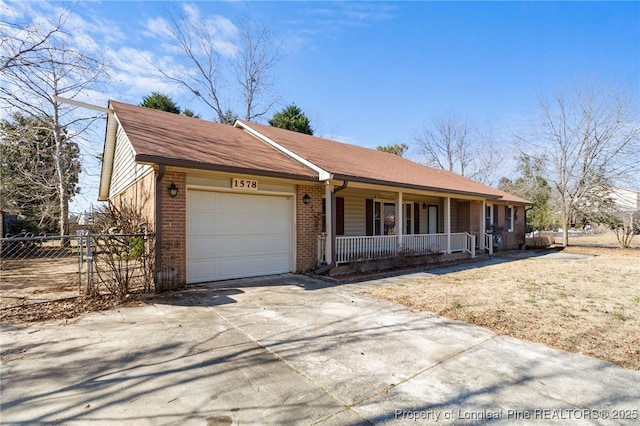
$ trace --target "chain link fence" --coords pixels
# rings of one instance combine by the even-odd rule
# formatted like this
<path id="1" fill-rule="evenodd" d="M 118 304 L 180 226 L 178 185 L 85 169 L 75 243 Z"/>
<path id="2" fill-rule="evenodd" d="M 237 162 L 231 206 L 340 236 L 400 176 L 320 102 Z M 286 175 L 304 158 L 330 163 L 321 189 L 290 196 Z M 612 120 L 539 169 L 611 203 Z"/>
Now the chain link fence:
<path id="1" fill-rule="evenodd" d="M 154 292 L 154 253 L 155 241 L 153 233 L 121 234 L 91 234 L 86 231 L 78 231 L 78 235 L 60 236 L 33 236 L 25 233 L 0 239 L 0 309 L 10 308 L 22 305 L 70 298 L 85 294 L 92 295 L 108 294 L 121 299 L 128 293 Z"/>

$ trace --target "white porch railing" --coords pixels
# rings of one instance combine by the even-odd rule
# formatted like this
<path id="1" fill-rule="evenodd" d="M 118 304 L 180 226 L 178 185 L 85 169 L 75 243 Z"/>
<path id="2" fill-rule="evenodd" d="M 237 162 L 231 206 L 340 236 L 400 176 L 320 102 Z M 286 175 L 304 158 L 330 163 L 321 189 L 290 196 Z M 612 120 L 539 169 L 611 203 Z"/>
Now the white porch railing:
<path id="1" fill-rule="evenodd" d="M 447 244 L 446 239 L 446 234 L 415 234 L 413 235 L 403 235 L 402 239 L 404 248 L 413 252 L 420 253 L 432 252 L 435 253 L 446 252 L 446 248 Z"/>
<path id="2" fill-rule="evenodd" d="M 361 260 L 379 259 L 395 257 L 397 253 L 397 245 L 398 236 L 359 236 L 357 237 L 336 237 L 336 251 L 335 255 L 337 264 Z"/>
<path id="3" fill-rule="evenodd" d="M 473 234 L 476 238 L 476 248 L 480 250 L 486 250 L 488 254 L 493 255 L 493 236 L 487 233 L 483 234 L 474 232 Z"/>
<path id="4" fill-rule="evenodd" d="M 447 253 L 447 234 L 416 234 L 402 236 L 402 246 L 399 245 L 399 236 L 368 236 L 346 237 L 336 237 L 336 248 L 335 258 L 336 264 L 346 263 L 361 260 L 368 260 L 390 258 L 395 257 L 400 249 L 417 255 L 431 253 Z M 466 252 L 475 258 L 475 236 L 467 233 L 451 233 L 449 252 Z M 317 243 L 321 244 L 320 236 Z M 318 253 L 322 252 L 319 247 Z"/>
<path id="5" fill-rule="evenodd" d="M 484 237 L 484 249 L 486 249 L 489 255 L 493 255 L 493 235 L 491 234 L 486 234 L 485 232 Z"/>

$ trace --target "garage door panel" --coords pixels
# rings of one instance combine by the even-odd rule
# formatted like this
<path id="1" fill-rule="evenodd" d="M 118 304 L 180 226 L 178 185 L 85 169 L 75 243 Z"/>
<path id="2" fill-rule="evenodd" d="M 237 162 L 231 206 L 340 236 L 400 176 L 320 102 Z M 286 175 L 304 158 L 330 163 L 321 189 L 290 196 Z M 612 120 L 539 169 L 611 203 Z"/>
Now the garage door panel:
<path id="1" fill-rule="evenodd" d="M 187 197 L 187 282 L 197 282 L 291 272 L 291 199 L 286 197 L 196 191 L 190 190 Z"/>
<path id="2" fill-rule="evenodd" d="M 217 218 L 209 214 L 198 212 L 189 215 L 189 220 L 187 226 L 187 232 L 192 235 L 216 235 L 216 228 Z"/>
<path id="3" fill-rule="evenodd" d="M 219 194 L 223 196 L 217 198 L 216 211 L 223 213 L 232 213 L 241 212 L 245 211 L 244 201 L 233 194 Z"/>
<path id="4" fill-rule="evenodd" d="M 192 212 L 201 211 L 207 211 L 211 210 L 212 206 L 215 206 L 215 194 L 202 192 L 196 197 L 190 197 L 187 201 L 187 209 Z"/>
<path id="5" fill-rule="evenodd" d="M 257 239 L 251 242 L 253 243 L 246 246 L 246 254 L 252 256 L 260 256 L 265 257 L 277 255 L 289 255 L 289 241 L 279 241 L 271 238 L 267 239 Z"/>
<path id="6" fill-rule="evenodd" d="M 218 256 L 218 246 L 216 245 L 212 246 L 209 240 L 201 238 L 192 238 L 190 242 L 188 243 L 190 247 L 190 253 L 189 260 L 198 260 L 207 259 L 213 256 Z"/>
<path id="7" fill-rule="evenodd" d="M 191 261 L 189 265 L 189 277 L 192 282 L 200 282 L 204 281 L 209 280 L 211 275 L 218 275 L 216 264 L 208 261 Z"/>

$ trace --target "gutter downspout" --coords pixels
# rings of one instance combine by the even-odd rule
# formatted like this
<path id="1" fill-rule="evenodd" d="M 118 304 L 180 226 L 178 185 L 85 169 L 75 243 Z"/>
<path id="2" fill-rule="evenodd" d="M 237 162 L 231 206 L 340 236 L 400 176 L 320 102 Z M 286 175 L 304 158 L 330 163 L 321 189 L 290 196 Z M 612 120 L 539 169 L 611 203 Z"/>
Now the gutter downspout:
<path id="1" fill-rule="evenodd" d="M 166 166 L 160 163 L 157 176 L 156 177 L 155 190 L 155 242 L 156 246 L 155 255 L 156 291 L 159 291 L 158 284 L 163 285 L 163 284 L 159 282 L 161 274 L 161 257 L 162 235 L 161 231 L 162 203 L 161 201 L 162 193 L 161 181 L 164 176 L 166 171 Z"/>
<path id="2" fill-rule="evenodd" d="M 336 193 L 346 189 L 348 185 L 348 181 L 344 180 L 342 185 L 333 189 L 331 195 L 331 234 L 332 259 L 331 263 L 330 263 L 315 270 L 315 274 L 323 274 L 325 273 L 335 266 L 335 261 L 336 225 L 337 220 L 336 217 Z"/>

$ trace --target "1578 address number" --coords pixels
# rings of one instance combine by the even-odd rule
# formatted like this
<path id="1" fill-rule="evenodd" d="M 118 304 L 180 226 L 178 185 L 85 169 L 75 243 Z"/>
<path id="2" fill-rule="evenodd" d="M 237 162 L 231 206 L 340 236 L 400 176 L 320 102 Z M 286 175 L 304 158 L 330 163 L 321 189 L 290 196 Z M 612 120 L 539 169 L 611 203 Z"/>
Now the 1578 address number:
<path id="1" fill-rule="evenodd" d="M 258 190 L 258 181 L 256 180 L 236 178 L 232 178 L 232 188 L 235 189 L 254 190 Z"/>

